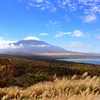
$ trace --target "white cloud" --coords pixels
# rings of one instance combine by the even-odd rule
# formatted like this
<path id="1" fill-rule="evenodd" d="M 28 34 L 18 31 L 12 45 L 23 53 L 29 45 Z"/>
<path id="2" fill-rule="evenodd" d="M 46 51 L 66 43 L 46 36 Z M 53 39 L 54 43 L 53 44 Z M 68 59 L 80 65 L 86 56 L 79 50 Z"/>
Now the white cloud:
<path id="1" fill-rule="evenodd" d="M 19 0 L 19 2 L 24 2 L 29 6 L 31 6 L 41 9 L 42 11 L 48 9 L 52 12 L 55 12 L 56 10 L 55 6 L 54 6 L 53 2 L 52 2 L 49 0 Z"/>
<path id="2" fill-rule="evenodd" d="M 55 12 L 59 6 L 59 8 L 64 8 L 65 10 L 68 9 L 66 10 L 71 9 L 69 10 L 74 11 L 78 8 L 82 8 L 81 9 L 85 7 L 86 6 L 88 6 L 87 9 L 91 8 L 96 9 L 93 11 L 99 11 L 100 6 L 99 8 L 100 4 L 99 6 L 100 0 L 53 0 L 55 1 L 51 0 L 18 0 L 18 2 L 26 2 L 26 4 L 32 6 L 36 7 L 40 7 L 40 9 L 45 9 L 43 10 L 47 9 L 52 10 L 53 8 Z"/>
<path id="3" fill-rule="evenodd" d="M 35 0 L 39 3 L 43 2 L 43 0 Z"/>
<path id="4" fill-rule="evenodd" d="M 70 3 L 72 1 L 68 0 L 65 0 L 61 1 L 63 0 L 58 0 L 57 3 L 60 8 L 66 8 L 66 5 Z"/>
<path id="5" fill-rule="evenodd" d="M 78 15 L 82 17 L 80 18 L 83 18 L 83 22 L 85 23 L 89 23 L 97 20 L 98 13 L 99 15 L 100 13 L 100 4 L 99 6 L 100 0 L 78 0 L 78 2 L 74 0 L 69 1 L 71 2 L 64 3 L 62 4 L 61 1 L 62 0 L 58 0 L 60 1 L 59 4 L 59 5 L 63 5 L 62 8 L 66 9 L 68 11 L 72 11 L 70 12 L 75 11 L 76 11 L 76 12 L 80 10 L 82 10 L 80 15 Z M 83 16 L 84 14 L 84 18 Z"/>
<path id="6" fill-rule="evenodd" d="M 87 15 L 83 18 L 84 22 L 85 23 L 89 23 L 97 20 L 97 19 L 96 15 L 92 14 L 88 15 Z"/>
<path id="7" fill-rule="evenodd" d="M 73 33 L 69 32 L 64 32 L 58 31 L 58 34 L 55 35 L 56 38 L 60 37 L 64 35 L 69 35 Z"/>
<path id="8" fill-rule="evenodd" d="M 86 5 L 88 0 L 78 0 L 78 3 L 81 3 L 85 5 L 85 3 Z"/>
<path id="9" fill-rule="evenodd" d="M 15 46 L 14 45 L 10 45 L 10 43 L 13 43 L 17 41 L 10 40 L 6 40 L 1 37 L 0 38 L 0 49 L 4 49 L 11 48 L 15 48 Z"/>
<path id="10" fill-rule="evenodd" d="M 22 2 L 22 0 L 18 0 L 18 2 Z"/>
<path id="11" fill-rule="evenodd" d="M 14 48 L 12 49 L 17 48 L 19 48 L 23 46 L 21 43 L 19 46 L 16 46 L 12 43 L 18 42 L 16 41 L 10 40 L 6 40 L 1 37 L 0 38 L 0 49 L 9 49 Z M 40 40 L 36 37 L 32 36 L 29 36 L 24 39 L 25 40 L 38 40 L 38 41 Z"/>
<path id="12" fill-rule="evenodd" d="M 65 19 L 68 23 L 70 20 L 70 19 L 68 15 L 65 15 Z"/>
<path id="13" fill-rule="evenodd" d="M 4 40 L 2 39 L 4 38 L 0 37 L 0 41 Z"/>
<path id="14" fill-rule="evenodd" d="M 46 25 L 46 27 L 51 27 L 49 26 L 56 27 L 54 26 L 59 25 L 59 22 L 50 20 Z"/>
<path id="15" fill-rule="evenodd" d="M 57 9 L 57 8 L 61 8 L 62 10 L 62 8 L 66 10 L 72 11 L 76 11 L 79 7 L 79 10 L 81 8 L 82 9 L 86 8 L 84 9 L 90 9 L 92 11 L 96 12 L 100 12 L 100 4 L 99 6 L 100 0 L 53 0 L 55 1 L 51 0 L 18 0 L 18 2 L 26 2 L 27 5 L 32 6 L 39 8 L 43 10 L 48 9 L 51 11 L 55 12 Z M 84 6 L 89 6 L 87 8 Z"/>
<path id="16" fill-rule="evenodd" d="M 78 0 L 78 3 L 82 3 L 82 4 L 86 5 L 90 3 L 96 3 L 100 2 L 100 0 Z"/>
<path id="17" fill-rule="evenodd" d="M 36 37 L 34 36 L 29 36 L 23 39 L 26 40 L 39 40 L 37 41 L 41 40 Z"/>
<path id="18" fill-rule="evenodd" d="M 83 5 L 82 11 L 83 9 L 84 18 L 83 15 L 81 15 L 84 23 L 88 23 L 93 22 L 97 20 L 98 14 L 100 14 L 100 4 L 99 6 L 100 0 L 78 0 L 80 5 L 80 2 L 82 6 Z"/>
<path id="19" fill-rule="evenodd" d="M 96 31 L 100 31 L 100 28 L 97 28 Z"/>
<path id="20" fill-rule="evenodd" d="M 31 45 L 34 47 L 49 47 L 51 45 Z"/>
<path id="21" fill-rule="evenodd" d="M 100 36 L 99 36 L 96 38 L 100 39 Z"/>
<path id="22" fill-rule="evenodd" d="M 95 6 L 91 7 L 91 11 L 96 13 L 100 13 L 100 5 L 93 5 Z"/>
<path id="23" fill-rule="evenodd" d="M 100 39 L 100 35 L 95 37 L 98 39 Z"/>
<path id="24" fill-rule="evenodd" d="M 65 5 L 71 2 L 70 0 L 63 0 L 62 3 L 64 5 Z"/>
<path id="25" fill-rule="evenodd" d="M 44 33 L 39 34 L 45 36 L 49 35 L 50 34 Z"/>
<path id="26" fill-rule="evenodd" d="M 64 35 L 69 35 L 75 37 L 83 37 L 87 34 L 85 34 L 79 30 L 75 30 L 74 32 L 64 32 L 58 31 L 56 35 L 55 34 L 56 39 L 58 37 L 60 37 Z"/>
<path id="27" fill-rule="evenodd" d="M 93 35 L 96 39 L 100 39 L 100 35 L 98 34 L 93 34 Z"/>
<path id="28" fill-rule="evenodd" d="M 61 1 L 63 0 L 58 0 L 57 3 L 58 7 L 62 8 L 60 9 L 65 9 L 67 11 L 71 11 L 71 12 L 76 10 L 78 6 L 77 2 L 76 4 L 74 0 L 65 0 Z"/>
<path id="29" fill-rule="evenodd" d="M 79 37 L 83 37 L 84 35 L 80 30 L 76 30 L 74 31 L 72 36 Z"/>
<path id="30" fill-rule="evenodd" d="M 77 8 L 77 4 L 75 3 L 71 3 L 73 4 L 68 4 L 68 5 L 70 9 L 70 11 L 75 11 Z"/>
<path id="31" fill-rule="evenodd" d="M 37 8 L 43 11 L 47 9 L 51 12 L 56 12 L 59 8 L 71 13 L 72 12 L 76 12 L 80 10 L 79 16 L 81 16 L 81 18 L 82 18 L 84 23 L 89 23 L 97 20 L 98 13 L 99 15 L 100 13 L 100 0 L 53 0 L 55 1 L 51 0 L 18 0 L 19 2 L 23 2 L 27 4 L 27 9 L 30 9 L 30 6 Z M 75 17 L 79 17 L 76 15 L 78 14 L 74 15 Z M 83 15 L 85 17 L 82 17 Z M 47 26 L 49 26 L 48 23 Z"/>
<path id="32" fill-rule="evenodd" d="M 67 46 L 71 47 L 89 47 L 90 45 L 79 42 L 73 42 Z"/>
<path id="33" fill-rule="evenodd" d="M 50 12 L 56 12 L 57 8 L 56 10 L 56 7 L 52 6 L 52 9 L 50 9 Z"/>

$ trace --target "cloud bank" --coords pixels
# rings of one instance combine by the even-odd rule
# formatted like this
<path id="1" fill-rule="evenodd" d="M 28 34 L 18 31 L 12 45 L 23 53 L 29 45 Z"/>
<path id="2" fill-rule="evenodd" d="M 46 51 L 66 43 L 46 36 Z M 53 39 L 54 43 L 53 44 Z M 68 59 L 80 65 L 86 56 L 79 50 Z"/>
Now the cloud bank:
<path id="1" fill-rule="evenodd" d="M 11 49 L 18 48 L 19 48 L 23 46 L 22 44 L 18 46 L 14 46 L 16 45 L 12 44 L 18 41 L 10 40 L 6 40 L 1 37 L 0 38 L 0 49 L 9 49 L 13 48 Z M 40 41 L 41 40 L 34 36 L 29 36 L 23 39 L 26 40 L 36 40 Z"/>
<path id="2" fill-rule="evenodd" d="M 15 48 L 17 47 L 12 44 L 9 43 L 15 43 L 17 41 L 10 40 L 6 40 L 1 37 L 0 38 L 0 49 L 1 49 L 14 48 Z"/>

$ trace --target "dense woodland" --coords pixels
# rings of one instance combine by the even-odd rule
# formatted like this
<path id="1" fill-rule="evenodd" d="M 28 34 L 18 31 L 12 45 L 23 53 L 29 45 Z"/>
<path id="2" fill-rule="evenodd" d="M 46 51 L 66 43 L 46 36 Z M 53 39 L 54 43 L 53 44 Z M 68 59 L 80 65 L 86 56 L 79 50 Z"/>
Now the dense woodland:
<path id="1" fill-rule="evenodd" d="M 35 84 L 42 81 L 53 81 L 54 79 L 54 75 L 55 75 L 59 78 L 63 77 L 67 77 L 69 78 L 73 76 L 75 74 L 79 75 L 78 76 L 77 78 L 81 78 L 80 77 L 84 72 L 88 72 L 91 77 L 97 75 L 99 78 L 100 74 L 100 65 L 89 64 L 79 63 L 70 62 L 64 61 L 60 61 L 49 59 L 42 59 L 26 58 L 10 56 L 1 56 L 0 59 L 0 87 L 18 86 L 21 87 L 27 87 L 33 84 Z"/>

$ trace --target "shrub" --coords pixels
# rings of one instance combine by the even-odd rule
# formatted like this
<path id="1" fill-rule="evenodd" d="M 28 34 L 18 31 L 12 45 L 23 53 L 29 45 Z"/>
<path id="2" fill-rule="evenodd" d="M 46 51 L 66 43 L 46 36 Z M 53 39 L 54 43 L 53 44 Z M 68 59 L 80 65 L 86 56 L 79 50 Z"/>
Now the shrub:
<path id="1" fill-rule="evenodd" d="M 27 76 L 27 82 L 32 83 L 41 82 L 39 81 L 44 81 L 46 79 L 47 75 L 47 73 L 40 70 L 41 71 L 39 71 L 35 73 L 28 73 Z"/>

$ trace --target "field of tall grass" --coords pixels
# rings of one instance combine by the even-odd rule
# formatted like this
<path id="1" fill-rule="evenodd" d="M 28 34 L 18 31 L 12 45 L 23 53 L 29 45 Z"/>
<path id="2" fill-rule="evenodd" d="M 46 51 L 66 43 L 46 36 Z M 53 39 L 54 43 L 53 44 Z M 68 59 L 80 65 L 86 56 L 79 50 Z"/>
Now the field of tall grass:
<path id="1" fill-rule="evenodd" d="M 77 75 L 72 76 L 70 79 L 66 77 L 61 78 L 57 78 L 55 74 L 54 76 L 54 80 L 52 81 L 46 81 L 35 84 L 26 88 L 23 88 L 16 86 L 1 88 L 0 89 L 0 100 L 100 100 L 100 77 L 94 76 L 92 77 L 88 75 L 88 72 L 85 72 L 82 76 L 81 75 L 79 79 Z"/>

